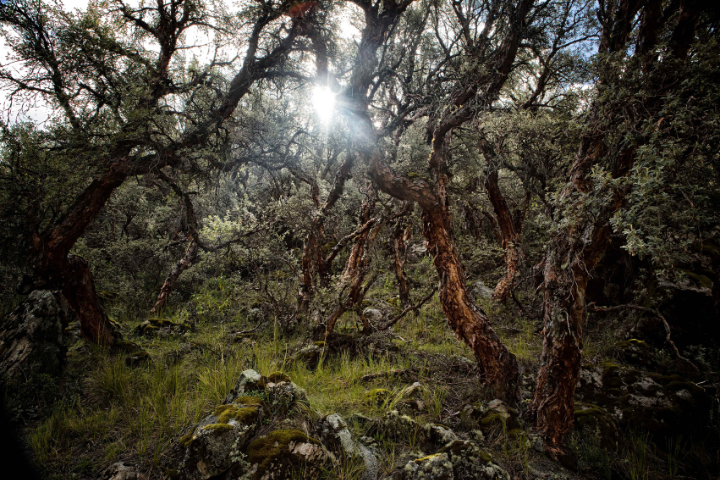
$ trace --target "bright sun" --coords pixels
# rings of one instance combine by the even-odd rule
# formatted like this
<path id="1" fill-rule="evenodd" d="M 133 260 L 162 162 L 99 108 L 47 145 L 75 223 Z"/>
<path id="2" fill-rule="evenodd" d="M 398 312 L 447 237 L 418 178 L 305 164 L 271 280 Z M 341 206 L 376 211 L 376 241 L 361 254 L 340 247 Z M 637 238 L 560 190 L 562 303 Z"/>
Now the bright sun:
<path id="1" fill-rule="evenodd" d="M 327 124 L 333 116 L 335 104 L 335 95 L 328 86 L 318 86 L 313 87 L 312 104 L 322 123 Z"/>

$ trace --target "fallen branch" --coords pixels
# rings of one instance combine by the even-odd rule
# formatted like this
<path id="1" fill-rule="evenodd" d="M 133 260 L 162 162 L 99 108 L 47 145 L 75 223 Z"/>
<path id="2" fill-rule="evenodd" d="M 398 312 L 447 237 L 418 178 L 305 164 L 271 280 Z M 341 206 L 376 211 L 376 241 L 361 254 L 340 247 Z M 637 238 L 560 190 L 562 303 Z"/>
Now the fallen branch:
<path id="1" fill-rule="evenodd" d="M 384 325 L 376 328 L 377 331 L 383 331 L 388 329 L 393 326 L 408 313 L 411 311 L 418 311 L 420 307 L 426 303 L 435 293 L 437 289 L 433 288 L 429 294 L 416 304 L 408 307 L 404 310 L 400 314 Z"/>
<path id="2" fill-rule="evenodd" d="M 630 309 L 650 313 L 658 317 L 663 322 L 666 333 L 666 340 L 673 349 L 677 359 L 684 362 L 692 368 L 698 374 L 699 370 L 697 366 L 689 360 L 681 355 L 677 347 L 671 338 L 671 332 L 669 324 L 663 315 L 658 311 L 653 309 L 632 304 L 628 304 L 615 306 L 609 306 L 605 307 L 601 306 L 596 306 L 593 302 L 587 306 L 588 310 L 606 312 L 615 311 L 625 309 Z"/>

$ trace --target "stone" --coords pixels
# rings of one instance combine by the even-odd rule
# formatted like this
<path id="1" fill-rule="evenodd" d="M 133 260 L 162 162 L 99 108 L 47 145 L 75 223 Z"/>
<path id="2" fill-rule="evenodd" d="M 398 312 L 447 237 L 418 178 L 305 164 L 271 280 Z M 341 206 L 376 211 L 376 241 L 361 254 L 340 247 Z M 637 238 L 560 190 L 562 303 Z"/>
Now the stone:
<path id="1" fill-rule="evenodd" d="M 325 465 L 333 461 L 333 457 L 327 449 L 315 439 L 298 430 L 276 430 L 263 437 L 253 440 L 247 448 L 247 463 L 250 467 L 242 477 L 243 480 L 289 480 L 295 478 L 317 478 Z"/>
<path id="2" fill-rule="evenodd" d="M 64 367 L 67 350 L 63 342 L 63 325 L 65 317 L 59 303 L 51 291 L 35 290 L 3 320 L 0 335 L 0 375 L 7 382 L 29 378 L 37 374 L 58 375 Z"/>
<path id="3" fill-rule="evenodd" d="M 711 399 L 700 386 L 677 375 L 663 375 L 641 371 L 631 367 L 607 363 L 599 367 L 589 367 L 581 369 L 576 391 L 576 399 L 581 402 L 601 407 L 606 410 L 622 429 L 629 426 L 660 435 L 696 434 L 698 429 L 707 428 L 710 421 Z"/>
<path id="4" fill-rule="evenodd" d="M 656 367 L 657 365 L 655 349 L 647 343 L 641 340 L 635 339 L 630 339 L 630 340 L 618 342 L 616 345 L 619 359 L 628 364 L 644 367 Z"/>
<path id="5" fill-rule="evenodd" d="M 399 408 L 412 410 L 413 411 L 423 411 L 426 407 L 424 400 L 422 398 L 427 389 L 418 382 L 414 382 L 413 384 L 404 388 L 398 393 L 397 397 L 399 400 L 397 404 Z"/>
<path id="6" fill-rule="evenodd" d="M 235 385 L 229 394 L 225 398 L 223 403 L 226 404 L 232 403 L 235 399 L 251 391 L 263 391 L 265 386 L 266 378 L 254 370 L 248 369 L 241 373 Z"/>
<path id="7" fill-rule="evenodd" d="M 425 431 L 421 425 L 415 420 L 407 415 L 402 415 L 396 410 L 390 410 L 382 419 L 379 427 L 388 438 L 407 440 L 414 437 L 415 443 L 419 444 L 425 441 Z"/>
<path id="8" fill-rule="evenodd" d="M 396 474 L 395 478 L 407 480 L 510 480 L 509 474 L 501 467 L 492 461 L 492 457 L 473 442 L 456 440 L 448 444 L 434 454 L 408 462 L 402 470 Z"/>
<path id="9" fill-rule="evenodd" d="M 378 324 L 382 322 L 385 316 L 381 310 L 374 308 L 365 308 L 361 314 L 372 324 Z"/>
<path id="10" fill-rule="evenodd" d="M 295 354 L 292 358 L 291 362 L 301 362 L 311 369 L 315 369 L 318 365 L 321 359 L 326 353 L 327 346 L 325 341 L 317 341 L 312 344 L 304 347 Z"/>
<path id="11" fill-rule="evenodd" d="M 240 470 L 246 469 L 243 451 L 255 434 L 263 416 L 263 410 L 260 398 L 247 396 L 238 398 L 239 402 L 217 406 L 212 415 L 207 416 L 180 439 L 178 445 L 185 451 L 179 478 L 185 480 L 205 480 L 224 473 L 234 467 Z"/>
<path id="12" fill-rule="evenodd" d="M 147 477 L 138 473 L 134 466 L 125 464 L 124 462 L 117 462 L 112 465 L 103 471 L 97 480 L 141 480 Z"/>
<path id="13" fill-rule="evenodd" d="M 434 424 L 426 424 L 424 427 L 426 438 L 429 443 L 437 448 L 459 439 L 457 435 L 450 429 L 444 425 Z"/>
<path id="14" fill-rule="evenodd" d="M 475 405 L 472 415 L 479 420 L 480 429 L 485 435 L 498 434 L 503 433 L 512 438 L 520 434 L 521 420 L 517 411 L 506 404 L 501 400 L 495 399 L 485 404 Z"/>
<path id="15" fill-rule="evenodd" d="M 354 438 L 347 425 L 340 415 L 336 414 L 331 414 L 321 419 L 318 423 L 317 427 L 320 434 L 321 441 L 329 450 L 337 455 L 344 455 L 348 457 L 358 456 L 362 459 L 365 469 L 360 478 L 364 480 L 373 480 L 377 477 L 379 469 L 379 463 L 375 455 L 370 449 Z"/>

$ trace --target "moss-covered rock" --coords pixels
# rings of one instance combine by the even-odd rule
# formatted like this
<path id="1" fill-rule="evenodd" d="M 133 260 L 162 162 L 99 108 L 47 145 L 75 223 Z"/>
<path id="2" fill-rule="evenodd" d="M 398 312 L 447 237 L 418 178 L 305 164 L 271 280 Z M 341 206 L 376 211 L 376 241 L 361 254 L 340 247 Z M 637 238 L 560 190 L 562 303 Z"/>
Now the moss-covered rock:
<path id="1" fill-rule="evenodd" d="M 453 441 L 458 440 L 458 436 L 449 428 L 443 425 L 437 424 L 426 424 L 424 427 L 426 442 L 432 447 L 439 448 L 444 446 Z"/>
<path id="2" fill-rule="evenodd" d="M 596 405 L 584 403 L 576 403 L 574 415 L 575 421 L 575 429 L 588 434 L 594 434 L 598 436 L 601 447 L 611 451 L 617 450 L 620 437 L 619 431 L 619 427 L 615 419 L 604 409 Z"/>
<path id="3" fill-rule="evenodd" d="M 299 362 L 314 370 L 319 364 L 321 359 L 326 353 L 327 347 L 325 341 L 318 341 L 304 347 L 296 353 L 291 359 L 291 363 Z"/>
<path id="4" fill-rule="evenodd" d="M 473 442 L 456 440 L 448 444 L 434 454 L 410 462 L 394 477 L 405 480 L 444 480 L 448 479 L 457 480 L 509 480 L 510 476 L 503 468 L 493 462 L 492 456 Z"/>
<path id="5" fill-rule="evenodd" d="M 604 408 L 618 423 L 621 428 L 629 426 L 661 435 L 693 433 L 698 429 L 707 428 L 710 418 L 711 400 L 701 387 L 677 375 L 663 375 L 641 371 L 631 367 L 610 363 L 597 367 L 583 368 L 580 373 L 576 395 L 577 400 Z"/>
<path id="6" fill-rule="evenodd" d="M 244 449 L 255 434 L 260 423 L 262 415 L 262 407 L 256 404 L 248 403 L 234 403 L 217 406 L 212 413 L 179 439 L 178 445 L 184 452 L 179 478 L 189 480 L 204 480 L 222 474 L 231 469 L 243 470 L 247 467 L 244 462 Z"/>
<path id="7" fill-rule="evenodd" d="M 426 433 L 422 426 L 415 420 L 407 415 L 402 415 L 396 410 L 391 410 L 384 416 L 378 426 L 379 428 L 386 437 L 400 440 L 401 439 L 406 442 L 411 441 L 410 443 L 420 444 L 426 441 Z"/>
<path id="8" fill-rule="evenodd" d="M 138 335 L 151 335 L 157 333 L 169 334 L 172 333 L 182 333 L 188 330 L 188 326 L 184 324 L 180 324 L 164 318 L 151 318 L 138 325 L 133 331 Z"/>
<path id="9" fill-rule="evenodd" d="M 618 342 L 616 345 L 618 357 L 625 363 L 648 368 L 657 366 L 657 360 L 656 350 L 646 342 L 636 339 L 630 339 L 630 340 Z"/>
<path id="10" fill-rule="evenodd" d="M 318 441 L 297 430 L 276 430 L 263 437 L 253 440 L 246 449 L 247 461 L 250 466 L 244 478 L 252 480 L 282 480 L 294 478 L 317 478 L 325 464 L 332 461 L 331 455 Z"/>
<path id="11" fill-rule="evenodd" d="M 63 343 L 63 324 L 66 318 L 59 303 L 51 291 L 38 291 L 33 292 L 16 308 L 2 320 L 2 329 L 0 333 L 0 378 L 7 384 L 40 374 L 58 375 L 64 366 L 67 350 Z"/>
<path id="12" fill-rule="evenodd" d="M 229 404 L 239 397 L 250 394 L 250 392 L 264 391 L 267 378 L 254 370 L 249 369 L 242 372 L 233 388 L 223 401 L 224 404 Z"/>
<path id="13" fill-rule="evenodd" d="M 510 407 L 501 400 L 496 399 L 484 404 L 480 404 L 473 406 L 477 409 L 473 412 L 478 420 L 481 431 L 486 435 L 492 435 L 502 433 L 512 437 L 521 430 L 521 421 L 517 410 Z"/>

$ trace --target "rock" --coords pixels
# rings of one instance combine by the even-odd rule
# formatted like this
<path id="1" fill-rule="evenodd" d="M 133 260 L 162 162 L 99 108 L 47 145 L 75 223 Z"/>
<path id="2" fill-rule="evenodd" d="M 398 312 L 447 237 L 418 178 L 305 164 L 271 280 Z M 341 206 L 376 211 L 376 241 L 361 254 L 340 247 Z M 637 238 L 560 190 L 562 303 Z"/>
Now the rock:
<path id="1" fill-rule="evenodd" d="M 449 443 L 459 439 L 453 431 L 444 425 L 434 424 L 426 424 L 424 427 L 427 442 L 436 448 L 441 447 Z"/>
<path id="2" fill-rule="evenodd" d="M 384 313 L 380 310 L 375 308 L 365 308 L 361 314 L 372 324 L 378 324 L 383 321 L 384 317 L 385 317 Z"/>
<path id="3" fill-rule="evenodd" d="M 698 429 L 708 428 L 710 420 L 711 400 L 701 387 L 676 375 L 663 375 L 641 371 L 630 367 L 607 363 L 600 367 L 583 368 L 580 373 L 576 393 L 577 400 L 604 408 L 622 428 L 629 426 L 661 435 L 696 434 Z"/>
<path id="4" fill-rule="evenodd" d="M 495 399 L 485 404 L 475 405 L 471 414 L 479 421 L 481 431 L 486 435 L 503 433 L 512 438 L 516 436 L 520 433 L 521 422 L 517 410 L 510 407 L 501 400 Z"/>
<path id="5" fill-rule="evenodd" d="M 325 465 L 333 460 L 326 448 L 316 440 L 297 430 L 276 430 L 263 437 L 254 440 L 247 448 L 247 462 L 250 466 L 247 472 L 242 478 L 252 480 L 290 480 L 296 478 L 301 474 L 303 478 L 317 478 Z"/>
<path id="6" fill-rule="evenodd" d="M 426 390 L 427 389 L 418 382 L 416 382 L 411 385 L 406 387 L 398 393 L 397 398 L 399 399 L 397 406 L 402 409 L 408 409 L 414 411 L 424 411 L 426 406 L 422 397 Z"/>
<path id="7" fill-rule="evenodd" d="M 179 324 L 167 319 L 159 318 L 152 318 L 143 322 L 134 329 L 134 332 L 138 335 L 149 335 L 157 333 L 164 335 L 168 335 L 172 333 L 182 333 L 188 330 L 188 326 L 183 324 Z"/>
<path id="8" fill-rule="evenodd" d="M 488 287 L 482 281 L 478 281 L 474 283 L 472 291 L 477 297 L 487 299 L 492 299 L 494 293 L 492 289 Z"/>
<path id="9" fill-rule="evenodd" d="M 214 410 L 213 414 L 206 417 L 178 441 L 179 446 L 185 450 L 185 454 L 180 471 L 180 479 L 203 480 L 222 474 L 234 467 L 242 471 L 247 468 L 242 453 L 254 435 L 261 422 L 263 411 L 261 398 L 245 396 L 238 398 L 236 402 L 219 406 Z"/>
<path id="10" fill-rule="evenodd" d="M 301 362 L 311 369 L 315 369 L 318 365 L 323 355 L 325 355 L 327 346 L 325 341 L 317 341 L 312 344 L 304 347 L 295 354 L 292 358 L 291 362 Z"/>
<path id="11" fill-rule="evenodd" d="M 390 410 L 382 419 L 379 427 L 388 438 L 401 439 L 410 443 L 419 444 L 425 441 L 425 430 L 417 421 L 406 415 L 402 415 L 396 410 Z"/>
<path id="12" fill-rule="evenodd" d="M 363 474 L 360 478 L 364 480 L 373 480 L 377 477 L 379 469 L 379 463 L 373 452 L 366 446 L 355 440 L 347 425 L 342 418 L 336 414 L 332 414 L 320 420 L 317 427 L 319 431 L 322 442 L 329 450 L 338 455 L 344 455 L 348 457 L 357 456 L 361 458 L 365 467 Z"/>
<path id="13" fill-rule="evenodd" d="M 620 435 L 618 424 L 615 419 L 604 409 L 596 405 L 584 403 L 576 403 L 574 412 L 575 424 L 575 428 L 587 435 L 597 435 L 599 440 L 600 446 L 610 451 L 616 451 L 619 445 Z"/>
<path id="14" fill-rule="evenodd" d="M 0 335 L 0 375 L 8 382 L 28 378 L 38 374 L 58 375 L 64 366 L 67 350 L 63 343 L 63 325 L 65 317 L 59 304 L 52 292 L 38 290 L 33 292 L 3 320 Z"/>
<path id="15" fill-rule="evenodd" d="M 447 453 L 438 453 L 409 462 L 395 478 L 412 480 L 416 479 L 439 480 L 450 480 L 454 479 L 453 466 Z"/>
<path id="16" fill-rule="evenodd" d="M 417 459 L 408 463 L 394 478 L 406 480 L 510 480 L 509 474 L 501 467 L 493 462 L 491 456 L 474 443 L 470 441 L 461 441 L 457 440 L 450 443 L 434 454 L 429 456 Z"/>
<path id="17" fill-rule="evenodd" d="M 223 403 L 227 404 L 232 403 L 234 399 L 253 391 L 263 391 L 267 379 L 254 370 L 248 369 L 241 373 L 234 387 L 226 397 Z"/>
<path id="18" fill-rule="evenodd" d="M 656 355 L 655 349 L 644 341 L 635 339 L 630 339 L 630 340 L 618 342 L 616 345 L 618 352 L 618 357 L 625 363 L 643 367 L 653 367 L 657 366 Z"/>
<path id="19" fill-rule="evenodd" d="M 112 465 L 102 472 L 102 473 L 98 478 L 98 480 L 141 480 L 145 478 L 145 476 L 138 473 L 135 467 L 131 465 L 127 465 L 123 462 L 119 462 Z"/>

